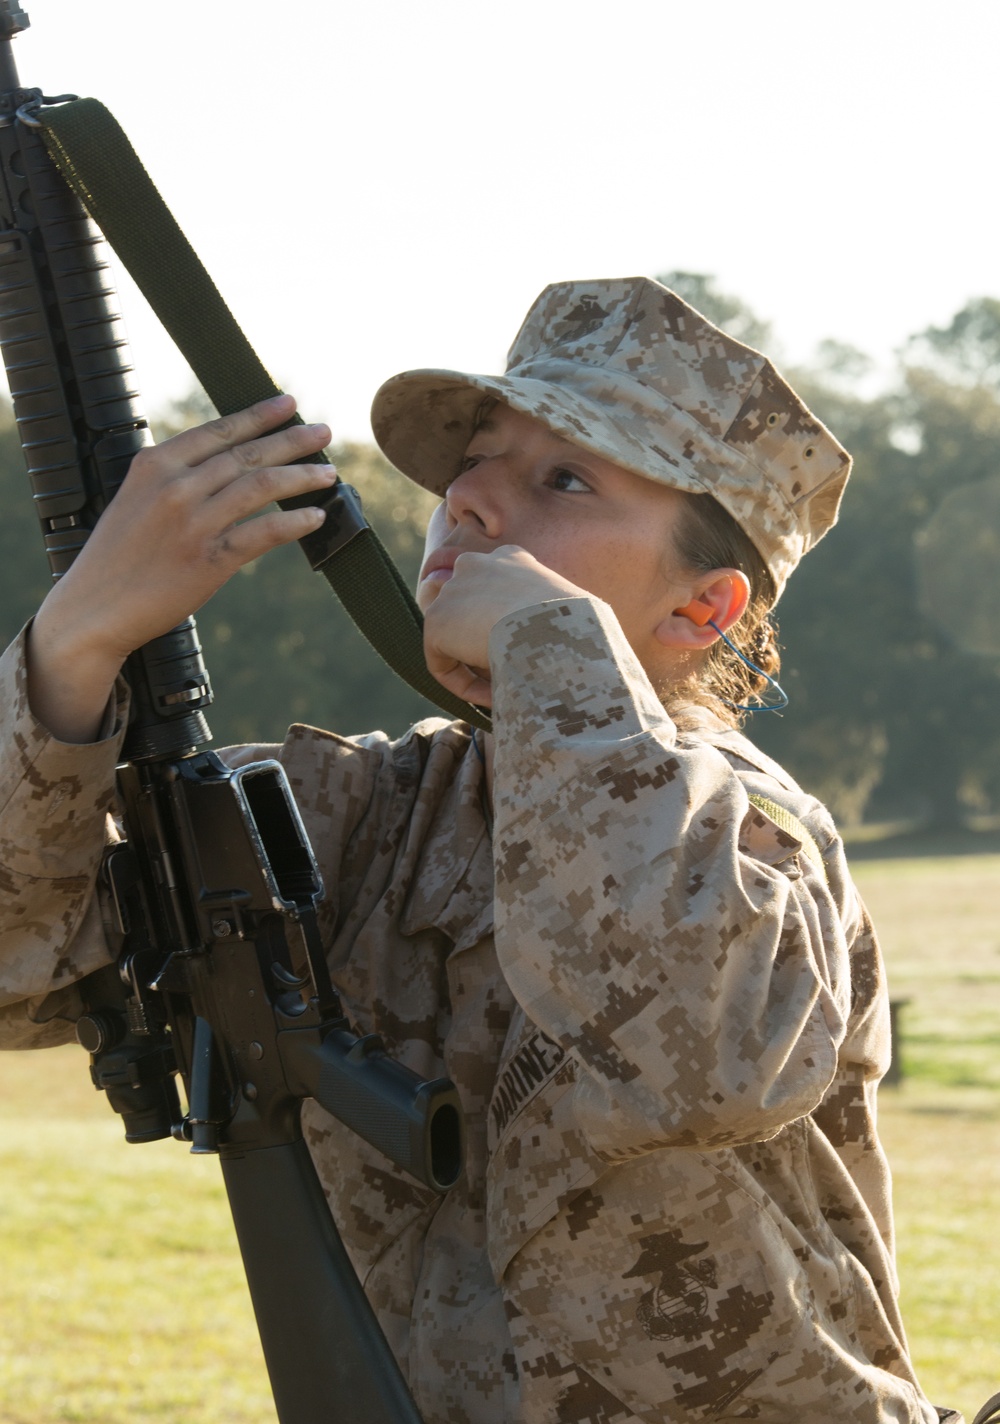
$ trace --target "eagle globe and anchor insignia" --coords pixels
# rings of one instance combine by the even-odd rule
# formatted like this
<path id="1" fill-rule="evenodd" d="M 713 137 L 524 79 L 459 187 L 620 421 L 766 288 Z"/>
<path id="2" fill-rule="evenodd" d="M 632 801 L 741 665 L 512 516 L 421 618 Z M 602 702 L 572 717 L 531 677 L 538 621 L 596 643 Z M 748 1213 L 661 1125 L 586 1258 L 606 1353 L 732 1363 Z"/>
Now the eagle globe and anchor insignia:
<path id="1" fill-rule="evenodd" d="M 576 342 L 582 340 L 598 329 L 609 316 L 609 312 L 601 307 L 596 297 L 585 293 L 574 308 L 563 316 L 554 326 L 554 334 L 558 340 L 565 342 Z"/>
<path id="2" fill-rule="evenodd" d="M 717 1285 L 715 1261 L 710 1257 L 694 1260 L 707 1248 L 707 1242 L 691 1244 L 683 1242 L 679 1231 L 671 1230 L 640 1238 L 641 1254 L 632 1268 L 622 1278 L 660 1275 L 658 1284 L 642 1295 L 636 1312 L 637 1318 L 645 1333 L 652 1339 L 668 1339 L 693 1336 L 699 1333 L 708 1312 L 708 1288 Z"/>

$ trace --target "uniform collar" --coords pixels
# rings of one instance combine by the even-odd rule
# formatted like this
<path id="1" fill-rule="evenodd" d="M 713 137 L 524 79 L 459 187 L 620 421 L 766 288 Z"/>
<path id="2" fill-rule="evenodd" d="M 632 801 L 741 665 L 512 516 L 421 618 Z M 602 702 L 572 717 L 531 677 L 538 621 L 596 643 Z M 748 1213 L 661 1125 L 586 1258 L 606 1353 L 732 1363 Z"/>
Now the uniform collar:
<path id="1" fill-rule="evenodd" d="M 798 790 L 797 785 L 784 769 L 764 753 L 739 730 L 725 722 L 708 707 L 695 705 L 684 709 L 683 727 L 678 734 L 678 743 L 682 746 L 697 742 L 706 743 L 743 762 L 748 766 L 772 778 L 780 785 L 790 790 Z"/>

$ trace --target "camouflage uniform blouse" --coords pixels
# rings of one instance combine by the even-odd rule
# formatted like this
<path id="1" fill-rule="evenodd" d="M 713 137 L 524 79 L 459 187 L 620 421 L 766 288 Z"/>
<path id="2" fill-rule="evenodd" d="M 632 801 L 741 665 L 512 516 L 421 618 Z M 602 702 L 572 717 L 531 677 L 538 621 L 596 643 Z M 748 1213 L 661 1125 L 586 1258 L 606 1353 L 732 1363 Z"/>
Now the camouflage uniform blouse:
<path id="1" fill-rule="evenodd" d="M 619 1424 L 751 1418 L 766 1421 L 937 1421 L 914 1379 L 897 1310 L 888 1172 L 875 1132 L 875 1088 L 888 1060 L 887 1002 L 880 956 L 828 814 L 738 734 L 705 717 L 699 731 L 677 732 L 604 604 L 583 598 L 545 603 L 503 619 L 490 640 L 495 694 L 495 825 L 492 841 L 483 809 L 482 769 L 463 724 L 423 723 L 394 745 L 380 735 L 351 741 L 297 725 L 280 749 L 329 887 L 324 926 L 338 987 L 359 1030 L 378 1030 L 398 1056 L 424 1075 L 449 1074 L 462 1094 L 469 1130 L 467 1174 L 445 1200 L 434 1198 L 309 1102 L 303 1114 L 307 1138 L 349 1250 L 429 1424 Z M 77 748 L 56 743 L 30 718 L 16 648 L 5 661 L 2 868 L 2 1026 L 7 1046 L 63 1041 L 78 1007 L 73 981 L 106 960 L 100 910 L 92 891 L 119 738 Z M 753 790 L 781 803 L 805 823 L 824 855 L 825 874 L 747 798 Z M 237 763 L 272 750 L 253 747 L 228 754 Z"/>

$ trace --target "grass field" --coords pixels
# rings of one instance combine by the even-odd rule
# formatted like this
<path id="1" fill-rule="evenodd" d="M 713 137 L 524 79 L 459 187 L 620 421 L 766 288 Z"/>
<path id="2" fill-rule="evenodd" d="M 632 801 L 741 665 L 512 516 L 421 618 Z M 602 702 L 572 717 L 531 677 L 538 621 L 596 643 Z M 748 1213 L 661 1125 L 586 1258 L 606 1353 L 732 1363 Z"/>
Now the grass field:
<path id="1" fill-rule="evenodd" d="M 190 1424 L 273 1424 L 275 1417 L 218 1170 L 213 1159 L 194 1158 L 174 1142 L 129 1148 L 109 1110 L 90 1087 L 81 1049 L 0 1055 L 0 1424 L 134 1424 L 182 1420 Z M 904 1084 L 881 1094 L 881 1126 L 894 1168 L 904 1313 L 919 1371 L 932 1399 L 963 1409 L 968 1420 L 1000 1383 L 1000 1038 L 996 1022 L 1000 976 L 1000 855 L 860 861 L 855 872 L 884 938 L 892 996 L 910 1000 L 902 1012 Z"/>
<path id="2" fill-rule="evenodd" d="M 968 855 L 948 857 L 919 857 L 855 862 L 855 877 L 881 932 L 892 997 L 908 1000 L 901 1013 L 903 1083 L 880 1094 L 880 1126 L 894 1172 L 897 1237 L 904 1320 L 924 1387 L 936 1402 L 962 1409 L 968 1420 L 1000 1385 L 1000 1017 L 1000 855 Z"/>

